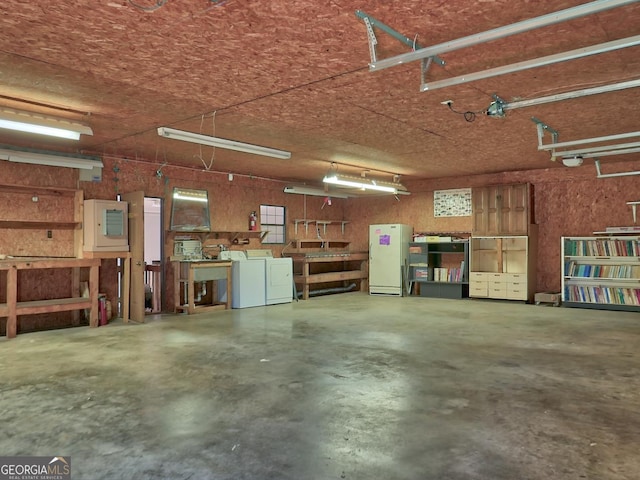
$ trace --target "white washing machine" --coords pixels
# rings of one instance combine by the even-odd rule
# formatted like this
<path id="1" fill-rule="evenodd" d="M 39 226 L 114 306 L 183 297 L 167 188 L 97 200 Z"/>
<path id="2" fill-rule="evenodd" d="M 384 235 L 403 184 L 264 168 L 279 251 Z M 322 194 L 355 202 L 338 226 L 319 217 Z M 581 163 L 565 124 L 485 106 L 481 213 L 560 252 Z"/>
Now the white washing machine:
<path id="1" fill-rule="evenodd" d="M 219 258 L 225 260 L 232 260 L 232 299 L 231 306 L 235 309 L 252 307 L 265 305 L 265 294 L 266 288 L 265 283 L 265 265 L 264 261 L 259 261 L 249 260 L 243 251 L 225 251 L 220 253 Z"/>
<path id="2" fill-rule="evenodd" d="M 262 261 L 265 266 L 265 304 L 268 305 L 293 302 L 293 266 L 292 259 L 288 257 L 282 258 L 274 258 L 271 250 L 263 249 L 258 250 L 246 250 L 246 254 L 249 261 Z"/>

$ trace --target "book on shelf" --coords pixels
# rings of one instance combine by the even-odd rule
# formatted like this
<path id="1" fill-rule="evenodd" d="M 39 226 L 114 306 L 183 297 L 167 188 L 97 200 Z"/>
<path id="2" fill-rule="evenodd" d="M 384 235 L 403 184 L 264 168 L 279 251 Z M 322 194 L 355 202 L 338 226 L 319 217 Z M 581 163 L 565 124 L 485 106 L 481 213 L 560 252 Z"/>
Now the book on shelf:
<path id="1" fill-rule="evenodd" d="M 634 288 L 613 287 L 595 286 L 572 285 L 565 285 L 565 292 L 566 301 L 575 302 L 591 303 L 608 304 L 623 305 L 640 306 L 640 288 Z"/>
<path id="2" fill-rule="evenodd" d="M 640 242 L 636 239 L 620 239 L 601 238 L 588 240 L 580 239 L 565 239 L 565 254 L 572 256 L 640 256 Z"/>

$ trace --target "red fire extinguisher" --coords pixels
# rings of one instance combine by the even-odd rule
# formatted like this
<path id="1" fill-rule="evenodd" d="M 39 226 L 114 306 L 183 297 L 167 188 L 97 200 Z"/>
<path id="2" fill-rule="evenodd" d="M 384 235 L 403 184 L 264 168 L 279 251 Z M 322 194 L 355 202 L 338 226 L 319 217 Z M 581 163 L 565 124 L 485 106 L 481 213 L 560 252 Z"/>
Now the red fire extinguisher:
<path id="1" fill-rule="evenodd" d="M 249 216 L 249 231 L 255 231 L 257 228 L 257 216 L 255 211 L 253 211 Z"/>

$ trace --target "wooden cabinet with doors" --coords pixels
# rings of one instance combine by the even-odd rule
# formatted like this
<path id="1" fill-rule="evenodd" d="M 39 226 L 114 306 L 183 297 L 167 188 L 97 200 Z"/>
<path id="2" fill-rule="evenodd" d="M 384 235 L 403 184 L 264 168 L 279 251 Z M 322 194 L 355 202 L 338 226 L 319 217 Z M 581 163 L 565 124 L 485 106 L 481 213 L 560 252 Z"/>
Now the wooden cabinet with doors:
<path id="1" fill-rule="evenodd" d="M 514 185 L 499 185 L 473 188 L 472 192 L 473 212 L 473 229 L 472 234 L 476 236 L 501 235 L 529 235 L 530 225 L 535 224 L 533 206 L 533 185 L 527 184 L 516 184 Z"/>
<path id="2" fill-rule="evenodd" d="M 537 234 L 535 225 L 531 225 L 529 236 L 475 236 L 470 239 L 469 297 L 528 301 L 532 302 L 535 294 L 536 276 L 536 268 Z"/>

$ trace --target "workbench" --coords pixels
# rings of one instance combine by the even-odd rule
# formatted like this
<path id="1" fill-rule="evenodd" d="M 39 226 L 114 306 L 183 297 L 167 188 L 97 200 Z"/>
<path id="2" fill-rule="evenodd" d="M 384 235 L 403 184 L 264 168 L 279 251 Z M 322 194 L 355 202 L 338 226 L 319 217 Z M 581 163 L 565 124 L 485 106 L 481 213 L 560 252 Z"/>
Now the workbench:
<path id="1" fill-rule="evenodd" d="M 292 258 L 294 266 L 294 281 L 296 285 L 302 286 L 302 299 L 307 300 L 311 294 L 310 286 L 323 283 L 342 282 L 350 280 L 360 280 L 360 291 L 367 291 L 366 282 L 368 275 L 368 252 L 338 252 L 324 251 L 326 252 L 284 253 L 282 254 Z M 312 265 L 326 264 L 333 263 L 337 266 L 333 271 L 316 272 L 312 271 Z"/>
<path id="2" fill-rule="evenodd" d="M 197 260 L 195 261 L 173 261 L 174 275 L 174 299 L 175 311 L 185 311 L 189 314 L 199 313 L 222 309 L 230 309 L 232 298 L 232 275 L 231 270 L 232 262 L 224 260 Z M 206 292 L 200 299 L 196 299 L 196 283 L 206 285 Z M 220 289 L 218 283 L 226 280 L 225 290 L 227 299 L 223 301 L 220 298 Z"/>
<path id="3" fill-rule="evenodd" d="M 6 303 L 0 303 L 0 317 L 7 317 L 6 338 L 14 338 L 17 334 L 17 316 L 24 315 L 90 309 L 90 317 L 89 322 L 91 327 L 98 327 L 98 288 L 100 259 L 60 258 L 25 257 L 17 257 L 0 260 L 0 272 L 6 272 Z M 18 271 L 42 269 L 66 269 L 73 269 L 70 291 L 71 295 L 65 298 L 47 299 L 27 301 L 18 301 L 19 296 Z M 80 296 L 80 268 L 89 268 L 89 298 Z"/>

